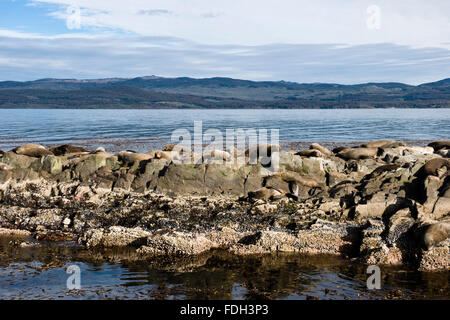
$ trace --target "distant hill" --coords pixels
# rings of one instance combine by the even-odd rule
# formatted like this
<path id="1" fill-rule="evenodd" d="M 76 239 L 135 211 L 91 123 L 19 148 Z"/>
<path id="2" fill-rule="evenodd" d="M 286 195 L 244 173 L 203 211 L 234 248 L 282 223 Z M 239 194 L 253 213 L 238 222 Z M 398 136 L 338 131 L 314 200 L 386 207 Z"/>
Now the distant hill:
<path id="1" fill-rule="evenodd" d="M 370 83 L 351 85 L 320 83 L 303 84 L 283 81 L 252 81 L 218 77 L 214 78 L 198 79 L 184 77 L 178 78 L 169 78 L 151 76 L 129 79 L 116 78 L 87 80 L 67 79 L 44 79 L 26 82 L 8 81 L 0 82 L 0 108 L 169 108 L 394 108 L 450 108 L 450 78 L 430 83 L 413 86 L 400 83 Z"/>

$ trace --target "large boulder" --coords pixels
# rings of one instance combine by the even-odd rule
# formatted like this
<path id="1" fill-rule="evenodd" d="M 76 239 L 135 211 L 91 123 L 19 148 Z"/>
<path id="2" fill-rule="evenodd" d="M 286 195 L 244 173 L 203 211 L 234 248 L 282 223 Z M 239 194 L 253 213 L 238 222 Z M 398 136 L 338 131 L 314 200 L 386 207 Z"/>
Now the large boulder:
<path id="1" fill-rule="evenodd" d="M 40 162 L 38 159 L 24 155 L 20 155 L 13 152 L 6 152 L 1 156 L 0 161 L 1 162 L 10 166 L 10 167 L 17 168 L 21 168 L 25 169 L 29 168 L 34 164 L 40 164 Z"/>
<path id="2" fill-rule="evenodd" d="M 150 159 L 152 160 L 138 162 L 140 163 L 136 171 L 136 176 L 131 186 L 132 189 L 137 192 L 144 192 L 149 190 L 152 181 L 156 180 L 159 176 L 159 172 L 167 166 L 169 162 L 164 159 Z"/>
<path id="3" fill-rule="evenodd" d="M 73 170 L 74 176 L 82 181 L 86 180 L 90 177 L 100 168 L 105 166 L 110 167 L 114 167 L 115 163 L 118 161 L 117 157 L 107 155 L 99 154 L 93 154 L 83 159 L 77 164 Z"/>
<path id="4" fill-rule="evenodd" d="M 244 186 L 245 180 L 245 172 L 234 166 L 230 165 L 208 164 L 205 169 L 206 170 L 204 180 L 206 191 L 209 194 L 231 194 L 243 196 L 245 192 Z"/>
<path id="5" fill-rule="evenodd" d="M 159 172 L 159 177 L 151 182 L 150 188 L 159 191 L 172 192 L 178 194 L 195 194 L 202 195 L 206 194 L 205 180 L 206 166 L 204 165 L 187 165 L 171 163 Z"/>
<path id="6" fill-rule="evenodd" d="M 42 159 L 42 170 L 43 170 L 53 175 L 55 175 L 61 173 L 63 168 L 63 164 L 61 158 L 51 155 L 49 155 Z"/>

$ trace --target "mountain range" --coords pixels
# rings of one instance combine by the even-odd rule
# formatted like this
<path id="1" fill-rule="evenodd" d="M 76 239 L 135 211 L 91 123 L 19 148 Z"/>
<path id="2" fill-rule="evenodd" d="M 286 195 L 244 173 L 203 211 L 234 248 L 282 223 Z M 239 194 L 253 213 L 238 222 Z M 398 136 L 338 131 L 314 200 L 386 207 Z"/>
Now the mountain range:
<path id="1" fill-rule="evenodd" d="M 401 83 L 369 83 L 350 85 L 327 83 L 312 83 L 308 84 L 282 81 L 254 81 L 225 78 L 213 78 L 197 79 L 185 77 L 171 78 L 148 76 L 149 77 L 94 79 L 88 80 L 66 79 L 45 79 L 24 82 L 12 81 L 0 81 L 0 108 L 65 108 L 76 109 L 97 108 L 101 109 L 110 108 L 150 109 L 165 108 L 450 108 L 450 78 L 414 86 Z"/>

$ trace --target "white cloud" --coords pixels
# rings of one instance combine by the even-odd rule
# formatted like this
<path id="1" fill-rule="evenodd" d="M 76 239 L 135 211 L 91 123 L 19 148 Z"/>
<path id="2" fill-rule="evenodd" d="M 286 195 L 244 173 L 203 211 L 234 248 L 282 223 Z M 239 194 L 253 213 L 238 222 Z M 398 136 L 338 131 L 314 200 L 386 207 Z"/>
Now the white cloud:
<path id="1" fill-rule="evenodd" d="M 0 80 L 32 80 L 40 78 L 83 78 L 136 77 L 145 75 L 207 77 L 220 76 L 255 80 L 281 80 L 301 82 L 326 82 L 345 83 L 384 82 L 395 81 L 416 84 L 437 80 L 448 77 L 448 67 L 450 63 L 450 51 L 443 48 L 414 48 L 392 44 L 350 45 L 345 46 L 329 44 L 278 44 L 255 46 L 233 45 L 209 45 L 168 37 L 137 36 L 110 34 L 94 35 L 76 34 L 53 36 L 48 36 L 21 34 L 0 30 Z"/>
<path id="2" fill-rule="evenodd" d="M 420 47 L 430 46 L 441 47 L 449 47 L 448 40 L 450 36 L 450 22 L 448 15 L 450 4 L 449 0 L 345 0 L 324 0 L 320 1 L 306 0 L 185 0 L 95 0 L 29 0 L 35 3 L 60 4 L 60 9 L 54 15 L 59 18 L 66 18 L 65 10 L 68 5 L 77 5 L 81 7 L 83 17 L 82 22 L 84 26 L 104 27 L 118 29 L 146 36 L 156 36 L 175 37 L 206 44 L 223 44 L 260 45 L 274 43 L 309 44 L 332 43 L 353 44 L 390 43 Z M 368 17 L 366 10 L 371 5 L 377 5 L 381 11 L 381 30 L 372 30 L 367 28 L 366 21 Z"/>

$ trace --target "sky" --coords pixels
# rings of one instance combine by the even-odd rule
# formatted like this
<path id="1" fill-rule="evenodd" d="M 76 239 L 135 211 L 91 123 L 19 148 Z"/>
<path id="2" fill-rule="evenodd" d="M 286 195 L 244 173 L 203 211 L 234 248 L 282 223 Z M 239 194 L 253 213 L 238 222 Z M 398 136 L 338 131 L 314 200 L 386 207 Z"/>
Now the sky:
<path id="1" fill-rule="evenodd" d="M 446 0 L 319 0 L 111 0 L 0 0 L 0 80 L 24 81 L 45 78 L 72 78 L 85 79 L 119 77 L 127 78 L 154 75 L 169 77 L 188 76 L 198 78 L 219 76 L 253 80 L 293 81 L 303 83 L 321 82 L 349 84 L 369 82 L 401 82 L 415 85 L 450 77 L 450 1 Z"/>

